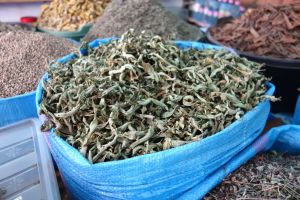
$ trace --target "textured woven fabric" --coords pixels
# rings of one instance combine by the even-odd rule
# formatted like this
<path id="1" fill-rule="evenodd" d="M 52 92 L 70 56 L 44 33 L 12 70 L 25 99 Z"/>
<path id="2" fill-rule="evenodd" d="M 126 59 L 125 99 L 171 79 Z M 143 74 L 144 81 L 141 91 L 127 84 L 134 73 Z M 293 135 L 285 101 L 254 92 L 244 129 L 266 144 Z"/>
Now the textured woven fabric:
<path id="1" fill-rule="evenodd" d="M 7 98 L 0 98 L 0 127 L 14 123 L 28 118 L 38 117 L 35 105 L 35 92 L 31 92 L 29 93 L 15 96 Z"/>

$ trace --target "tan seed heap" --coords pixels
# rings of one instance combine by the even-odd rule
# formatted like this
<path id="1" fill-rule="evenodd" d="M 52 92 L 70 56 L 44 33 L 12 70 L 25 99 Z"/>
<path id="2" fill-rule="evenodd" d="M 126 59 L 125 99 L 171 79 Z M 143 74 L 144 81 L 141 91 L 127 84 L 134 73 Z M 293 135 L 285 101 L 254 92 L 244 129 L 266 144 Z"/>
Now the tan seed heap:
<path id="1" fill-rule="evenodd" d="M 96 18 L 101 15 L 104 9 L 110 0 L 53 0 L 50 4 L 42 7 L 42 13 L 38 21 L 38 25 L 43 28 L 50 30 L 67 31 L 76 31 L 82 26 L 91 22 Z"/>

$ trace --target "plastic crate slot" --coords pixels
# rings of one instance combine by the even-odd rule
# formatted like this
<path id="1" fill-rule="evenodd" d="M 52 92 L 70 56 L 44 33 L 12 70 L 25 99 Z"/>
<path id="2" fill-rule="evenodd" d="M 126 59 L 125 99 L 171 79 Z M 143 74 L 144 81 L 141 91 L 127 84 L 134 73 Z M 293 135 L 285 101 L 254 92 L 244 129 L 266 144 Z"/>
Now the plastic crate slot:
<path id="1" fill-rule="evenodd" d="M 0 190 L 3 191 L 4 195 L 3 194 L 2 198 L 9 198 L 9 196 L 16 195 L 16 193 L 20 193 L 25 190 L 29 189 L 34 186 L 38 184 L 40 184 L 39 175 L 38 169 L 37 166 L 33 166 L 33 167 L 25 169 L 26 170 L 17 173 L 3 180 L 1 180 L 0 185 Z"/>
<path id="2" fill-rule="evenodd" d="M 24 141 L 21 141 L 12 145 L 7 147 L 0 150 L 0 167 L 1 165 L 14 160 L 18 158 L 26 155 L 32 152 L 34 152 L 34 144 L 32 138 Z"/>

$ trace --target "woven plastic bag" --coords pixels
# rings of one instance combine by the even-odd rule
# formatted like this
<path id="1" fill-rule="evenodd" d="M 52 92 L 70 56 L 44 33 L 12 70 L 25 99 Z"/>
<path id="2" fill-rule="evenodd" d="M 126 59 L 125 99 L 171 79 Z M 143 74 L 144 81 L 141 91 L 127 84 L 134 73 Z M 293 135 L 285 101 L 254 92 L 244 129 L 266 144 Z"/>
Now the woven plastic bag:
<path id="1" fill-rule="evenodd" d="M 24 94 L 6 98 L 0 98 L 0 127 L 14 123 L 28 118 L 38 117 L 36 109 L 35 100 L 35 91 Z"/>
<path id="2" fill-rule="evenodd" d="M 46 139 L 52 154 L 62 175 L 64 181 L 73 199 L 95 200 L 102 199 L 192 199 L 198 199 L 202 198 L 204 194 L 192 192 L 192 188 L 204 188 L 208 189 L 206 181 L 220 168 L 253 142 L 259 135 L 265 126 L 270 110 L 270 105 L 269 100 L 261 103 L 252 110 L 247 113 L 240 119 L 218 133 L 202 140 L 164 151 L 131 158 L 124 160 L 92 164 L 75 149 L 58 136 L 52 131 L 45 134 Z M 194 42 L 186 42 L 180 41 L 176 44 L 181 48 L 187 48 L 191 47 L 199 49 L 220 49 L 220 47 Z M 36 102 L 38 110 L 42 95 L 41 84 L 37 88 Z M 92 47 L 96 47 L 109 41 L 110 39 L 97 40 L 89 44 Z M 269 89 L 266 94 L 271 96 L 276 88 L 272 85 L 268 84 Z M 58 60 L 64 63 L 76 55 L 72 54 Z M 187 198 L 181 196 L 187 194 L 192 194 Z M 40 120 L 44 121 L 44 116 L 40 116 Z M 47 82 L 47 74 L 43 79 Z"/>

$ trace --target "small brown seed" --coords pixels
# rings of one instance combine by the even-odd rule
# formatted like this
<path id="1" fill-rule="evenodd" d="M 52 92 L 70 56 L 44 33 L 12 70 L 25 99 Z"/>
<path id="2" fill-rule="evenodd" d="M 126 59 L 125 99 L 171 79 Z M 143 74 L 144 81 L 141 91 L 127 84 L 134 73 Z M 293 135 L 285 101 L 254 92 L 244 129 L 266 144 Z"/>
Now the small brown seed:
<path id="1" fill-rule="evenodd" d="M 32 91 L 36 88 L 39 80 L 45 72 L 48 63 L 53 60 L 63 56 L 75 50 L 76 45 L 70 41 L 43 33 L 25 32 L 10 32 L 1 34 L 0 35 L 0 98 L 3 98 L 21 94 Z"/>

